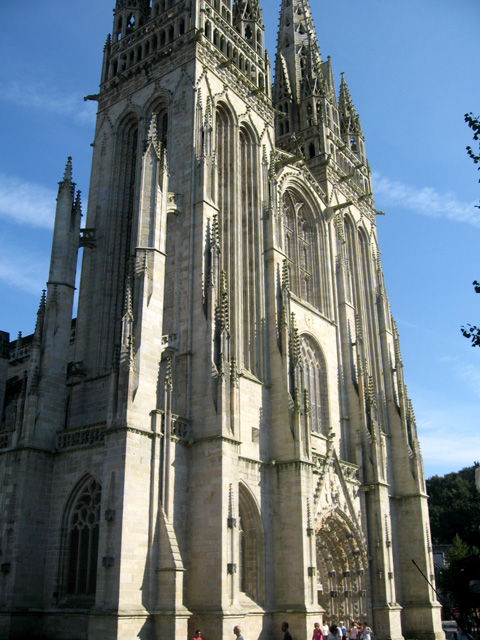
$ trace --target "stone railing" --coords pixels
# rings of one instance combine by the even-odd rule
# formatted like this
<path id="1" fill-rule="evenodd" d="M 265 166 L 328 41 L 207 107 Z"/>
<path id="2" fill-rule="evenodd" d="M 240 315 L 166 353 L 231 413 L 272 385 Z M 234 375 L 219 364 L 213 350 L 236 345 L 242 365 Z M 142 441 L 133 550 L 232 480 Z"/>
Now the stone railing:
<path id="1" fill-rule="evenodd" d="M 171 435 L 181 440 L 188 441 L 190 434 L 190 425 L 188 420 L 179 416 L 175 414 L 172 414 Z"/>
<path id="2" fill-rule="evenodd" d="M 61 450 L 87 447 L 95 445 L 103 444 L 105 435 L 106 425 L 105 423 L 100 423 L 76 429 L 73 429 L 57 432 L 57 449 Z"/>

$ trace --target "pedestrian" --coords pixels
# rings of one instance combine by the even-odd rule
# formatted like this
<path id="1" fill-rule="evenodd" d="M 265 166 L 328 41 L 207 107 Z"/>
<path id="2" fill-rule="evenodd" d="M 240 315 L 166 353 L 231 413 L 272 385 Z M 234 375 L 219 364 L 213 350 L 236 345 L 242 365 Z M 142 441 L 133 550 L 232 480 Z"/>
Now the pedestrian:
<path id="1" fill-rule="evenodd" d="M 197 629 L 198 630 L 195 630 L 193 638 L 194 640 L 197 639 L 201 639 L 202 635 L 201 636 L 201 631 Z"/>
<path id="2" fill-rule="evenodd" d="M 334 623 L 331 623 L 333 624 L 329 627 L 329 631 L 328 640 L 342 640 L 342 637 L 340 628 Z"/>
<path id="3" fill-rule="evenodd" d="M 368 622 L 365 621 L 363 624 L 363 628 L 362 637 L 363 640 L 372 640 L 372 629 L 369 627 Z"/>
<path id="4" fill-rule="evenodd" d="M 323 635 L 322 631 L 318 622 L 315 622 L 314 625 L 312 640 L 323 640 Z"/>
<path id="5" fill-rule="evenodd" d="M 456 619 L 457 627 L 457 631 L 453 633 L 453 640 L 473 640 L 472 635 L 468 631 L 468 623 L 465 617 L 460 617 Z"/>
<path id="6" fill-rule="evenodd" d="M 350 620 L 350 624 L 347 631 L 348 633 L 349 640 L 357 640 L 358 630 L 354 620 Z"/>
<path id="7" fill-rule="evenodd" d="M 289 631 L 289 623 L 287 622 L 283 622 L 281 626 L 281 629 L 284 633 L 284 639 L 282 640 L 293 640 L 291 635 Z"/>
<path id="8" fill-rule="evenodd" d="M 244 640 L 242 635 L 241 634 L 241 629 L 238 625 L 234 627 L 233 632 L 238 640 Z"/>
<path id="9" fill-rule="evenodd" d="M 340 621 L 339 626 L 339 627 L 341 631 L 342 638 L 344 638 L 346 637 L 346 633 L 347 631 L 343 621 Z"/>
<path id="10" fill-rule="evenodd" d="M 325 640 L 328 638 L 329 632 L 329 626 L 327 622 L 325 620 L 323 626 L 322 630 Z"/>

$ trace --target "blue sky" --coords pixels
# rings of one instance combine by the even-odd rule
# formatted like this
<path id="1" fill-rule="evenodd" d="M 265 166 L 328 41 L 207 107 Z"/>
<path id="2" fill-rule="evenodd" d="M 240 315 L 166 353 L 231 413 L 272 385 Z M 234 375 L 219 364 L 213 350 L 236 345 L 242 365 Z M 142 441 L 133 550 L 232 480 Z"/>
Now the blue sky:
<path id="1" fill-rule="evenodd" d="M 458 329 L 466 323 L 480 324 L 480 295 L 473 293 L 472 280 L 479 279 L 480 211 L 473 206 L 480 200 L 479 174 L 464 150 L 472 138 L 462 116 L 467 110 L 480 115 L 480 50 L 478 46 L 480 3 L 476 0 L 405 0 L 398 2 L 379 0 L 310 0 L 322 58 L 331 55 L 337 86 L 343 71 L 365 134 L 367 155 L 373 172 L 376 209 L 387 211 L 385 217 L 377 217 L 378 233 L 390 303 L 399 328 L 406 378 L 416 414 L 427 477 L 460 469 L 480 459 L 480 349 L 471 348 Z M 15 337 L 20 329 L 26 335 L 33 330 L 37 306 L 47 278 L 57 183 L 62 177 L 67 156 L 73 156 L 74 179 L 83 193 L 85 214 L 96 104 L 83 101 L 83 96 L 97 93 L 104 41 L 111 30 L 114 0 L 56 0 L 0 2 L 0 17 L 3 27 L 0 48 L 0 122 L 1 130 L 0 181 L 0 328 Z M 280 0 L 262 0 L 267 45 L 273 62 Z"/>

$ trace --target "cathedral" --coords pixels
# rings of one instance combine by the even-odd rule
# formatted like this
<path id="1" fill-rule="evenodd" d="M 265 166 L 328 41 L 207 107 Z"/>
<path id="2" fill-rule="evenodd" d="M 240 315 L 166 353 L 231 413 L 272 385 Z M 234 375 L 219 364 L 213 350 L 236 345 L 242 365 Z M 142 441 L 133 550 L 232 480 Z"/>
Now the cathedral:
<path id="1" fill-rule="evenodd" d="M 331 59 L 321 59 L 308 0 L 277 0 L 280 19 L 273 71 L 264 46 L 265 29 L 259 0 L 115 0 L 112 32 L 106 40 L 98 95 L 88 97 L 98 103 L 88 207 L 84 218 L 70 158 L 59 186 L 50 267 L 33 334 L 15 339 L 0 331 L 0 640 L 44 638 L 50 640 L 184 640 L 200 629 L 205 640 L 226 640 L 238 624 L 246 640 L 275 640 L 287 620 L 295 640 L 309 640 L 315 621 L 368 620 L 378 640 L 441 640 L 440 608 L 431 585 L 434 572 L 423 467 L 412 406 L 407 393 L 397 329 L 389 308 L 377 240 L 375 205 L 361 125 L 343 74 L 336 89 Z M 82 249 L 78 312 L 72 320 L 78 251 Z"/>

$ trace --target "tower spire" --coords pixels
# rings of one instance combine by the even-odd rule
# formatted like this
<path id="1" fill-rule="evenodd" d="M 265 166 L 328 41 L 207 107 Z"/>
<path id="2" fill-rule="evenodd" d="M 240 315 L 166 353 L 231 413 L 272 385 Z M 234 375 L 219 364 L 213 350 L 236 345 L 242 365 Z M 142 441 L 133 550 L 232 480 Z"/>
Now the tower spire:
<path id="1" fill-rule="evenodd" d="M 131 35 L 137 28 L 147 21 L 150 15 L 150 4 L 149 0 L 116 0 L 116 5 L 114 11 L 114 41 L 117 41 L 127 35 Z"/>
<path id="2" fill-rule="evenodd" d="M 259 55 L 263 55 L 263 35 L 264 27 L 259 0 L 237 0 L 234 4 L 232 17 L 233 25 L 236 29 L 255 50 Z"/>
<path id="3" fill-rule="evenodd" d="M 341 80 L 339 96 L 339 111 L 341 123 L 341 131 L 342 135 L 345 133 L 352 134 L 350 133 L 360 134 L 362 133 L 360 121 L 356 113 L 346 81 L 345 82 L 344 71 L 341 74 Z"/>
<path id="4" fill-rule="evenodd" d="M 276 125 L 278 144 L 286 150 L 295 153 L 299 143 L 303 153 L 307 159 L 317 157 L 324 147 L 319 138 L 320 128 L 322 122 L 335 131 L 335 120 L 331 109 L 336 109 L 336 100 L 330 61 L 322 62 L 308 0 L 282 0 L 276 60 L 275 79 L 273 93 L 273 100 L 277 113 Z M 326 100 L 331 104 L 330 110 L 325 107 Z M 328 112 L 330 117 L 324 119 L 323 112 Z"/>
<path id="5" fill-rule="evenodd" d="M 340 135 L 349 149 L 363 161 L 365 160 L 365 153 L 363 141 L 363 135 L 360 120 L 355 110 L 353 103 L 343 72 L 342 71 L 339 98 Z"/>
<path id="6" fill-rule="evenodd" d="M 308 0 L 300 0 L 296 3 L 291 0 L 282 0 L 278 37 L 274 93 L 274 101 L 280 100 L 285 96 L 283 90 L 287 85 L 291 90 L 294 100 L 298 103 L 307 87 L 312 91 L 319 91 L 323 80 L 323 74 L 321 68 L 322 63 Z"/>

